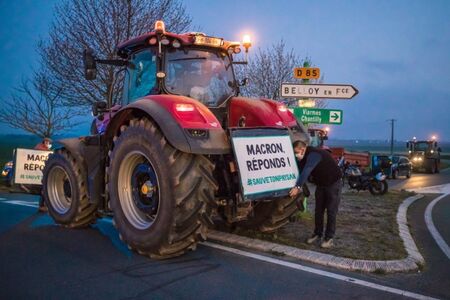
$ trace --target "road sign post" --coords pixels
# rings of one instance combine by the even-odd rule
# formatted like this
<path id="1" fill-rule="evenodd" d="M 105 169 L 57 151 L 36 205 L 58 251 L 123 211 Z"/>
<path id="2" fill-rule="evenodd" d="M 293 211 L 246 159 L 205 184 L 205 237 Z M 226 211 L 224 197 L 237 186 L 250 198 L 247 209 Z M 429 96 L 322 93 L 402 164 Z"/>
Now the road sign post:
<path id="1" fill-rule="evenodd" d="M 294 114 L 298 120 L 305 124 L 311 124 L 309 123 L 320 124 L 326 124 L 341 125 L 343 120 L 343 111 L 336 109 L 321 109 L 309 108 L 296 107 L 294 110 Z"/>
<path id="2" fill-rule="evenodd" d="M 351 85 L 333 84 L 308 84 L 286 83 L 282 83 L 281 88 L 281 97 L 290 98 L 320 98 L 343 99 L 350 99 L 357 95 L 358 91 L 355 87 Z"/>

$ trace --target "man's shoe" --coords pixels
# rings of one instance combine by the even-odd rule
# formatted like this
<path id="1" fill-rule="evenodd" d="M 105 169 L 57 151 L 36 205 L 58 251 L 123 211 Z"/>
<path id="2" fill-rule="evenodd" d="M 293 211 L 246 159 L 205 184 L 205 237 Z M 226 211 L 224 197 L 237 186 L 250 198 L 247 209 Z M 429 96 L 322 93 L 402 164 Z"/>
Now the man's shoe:
<path id="1" fill-rule="evenodd" d="M 311 244 L 315 242 L 315 241 L 320 239 L 321 237 L 318 235 L 314 234 L 314 235 L 307 239 L 306 242 L 307 244 Z"/>
<path id="2" fill-rule="evenodd" d="M 322 242 L 320 246 L 322 247 L 320 248 L 331 248 L 333 245 L 333 239 L 331 238 L 325 238 Z"/>

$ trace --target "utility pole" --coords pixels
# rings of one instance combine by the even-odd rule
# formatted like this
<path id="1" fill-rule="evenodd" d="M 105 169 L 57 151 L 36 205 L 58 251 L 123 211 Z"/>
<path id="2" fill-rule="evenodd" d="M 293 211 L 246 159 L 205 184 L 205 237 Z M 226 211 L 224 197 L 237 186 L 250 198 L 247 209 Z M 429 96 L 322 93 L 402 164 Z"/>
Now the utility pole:
<path id="1" fill-rule="evenodd" d="M 388 121 L 392 122 L 391 123 L 391 135 L 390 152 L 391 156 L 393 155 L 394 139 L 394 122 L 397 120 L 393 119 L 389 119 Z"/>

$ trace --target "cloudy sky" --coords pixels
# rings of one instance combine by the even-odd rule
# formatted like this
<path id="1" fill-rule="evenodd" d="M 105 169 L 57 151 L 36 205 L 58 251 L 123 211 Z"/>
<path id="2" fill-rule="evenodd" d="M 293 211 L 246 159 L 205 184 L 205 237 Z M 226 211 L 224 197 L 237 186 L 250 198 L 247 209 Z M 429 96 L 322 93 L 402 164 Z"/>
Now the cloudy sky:
<path id="1" fill-rule="evenodd" d="M 390 125 L 388 119 L 396 119 L 396 139 L 405 140 L 412 137 L 427 138 L 432 134 L 437 134 L 441 140 L 450 140 L 450 1 L 417 1 L 413 0 L 379 1 L 286 1 L 191 0 L 185 2 L 188 11 L 192 17 L 195 25 L 207 34 L 219 36 L 232 40 L 239 40 L 244 33 L 251 33 L 253 41 L 253 52 L 277 42 L 281 39 L 301 57 L 309 56 L 325 77 L 324 83 L 353 84 L 361 93 L 351 100 L 327 100 L 328 108 L 344 109 L 344 125 L 332 127 L 332 136 L 337 138 L 388 139 L 390 135 Z M 0 1 L 0 86 L 3 96 L 10 94 L 15 84 L 35 66 L 38 58 L 34 50 L 39 36 L 45 37 L 52 18 L 52 8 L 59 1 L 28 0 Z M 1 124 L 1 132 L 15 132 Z"/>

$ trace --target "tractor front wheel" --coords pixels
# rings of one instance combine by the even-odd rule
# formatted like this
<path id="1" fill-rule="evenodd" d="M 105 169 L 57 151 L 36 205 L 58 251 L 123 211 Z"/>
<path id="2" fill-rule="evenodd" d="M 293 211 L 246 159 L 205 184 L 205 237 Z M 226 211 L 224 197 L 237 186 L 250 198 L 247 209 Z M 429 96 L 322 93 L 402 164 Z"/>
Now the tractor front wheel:
<path id="1" fill-rule="evenodd" d="M 67 150 L 61 149 L 50 155 L 43 171 L 43 190 L 42 195 L 47 206 L 50 216 L 54 219 L 57 224 L 72 228 L 85 227 L 96 221 L 97 215 L 97 206 L 89 202 L 87 193 L 86 172 L 84 167 L 81 162 L 77 161 Z"/>

